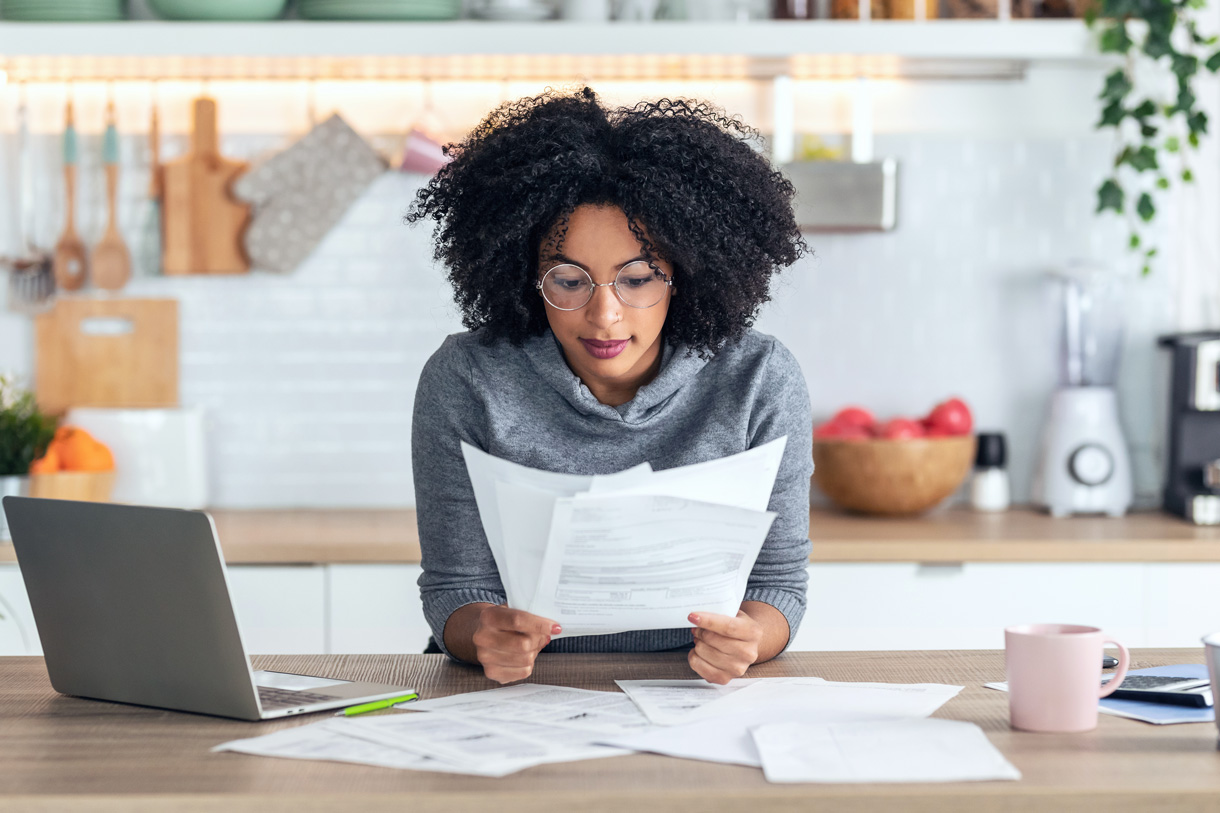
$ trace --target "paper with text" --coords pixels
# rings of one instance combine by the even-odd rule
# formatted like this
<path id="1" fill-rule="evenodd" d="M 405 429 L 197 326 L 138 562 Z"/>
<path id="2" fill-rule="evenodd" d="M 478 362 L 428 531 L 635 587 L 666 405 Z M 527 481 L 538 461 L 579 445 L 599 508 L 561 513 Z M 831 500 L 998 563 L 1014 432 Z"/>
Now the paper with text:
<path id="1" fill-rule="evenodd" d="M 799 723 L 768 724 L 754 728 L 751 733 L 768 781 L 782 783 L 805 782 L 836 783 L 859 782 L 944 782 L 1021 779 L 1021 774 L 993 745 L 978 726 L 969 722 L 935 719 L 916 719 L 815 725 Z"/>
<path id="2" fill-rule="evenodd" d="M 591 737 L 608 734 L 630 733 L 650 728 L 649 721 L 627 695 L 617 692 L 602 692 L 569 687 L 538 684 L 520 684 L 512 686 L 409 703 L 408 709 L 419 712 L 434 712 L 515 723 L 537 723 L 583 732 Z"/>

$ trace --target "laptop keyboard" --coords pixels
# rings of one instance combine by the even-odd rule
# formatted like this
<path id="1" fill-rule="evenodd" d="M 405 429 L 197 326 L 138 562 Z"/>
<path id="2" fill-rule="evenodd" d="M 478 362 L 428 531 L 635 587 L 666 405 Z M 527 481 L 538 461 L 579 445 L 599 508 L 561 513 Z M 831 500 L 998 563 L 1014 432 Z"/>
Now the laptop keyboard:
<path id="1" fill-rule="evenodd" d="M 258 693 L 262 708 L 266 710 L 297 706 L 340 699 L 338 696 L 300 691 L 288 690 L 259 686 Z"/>

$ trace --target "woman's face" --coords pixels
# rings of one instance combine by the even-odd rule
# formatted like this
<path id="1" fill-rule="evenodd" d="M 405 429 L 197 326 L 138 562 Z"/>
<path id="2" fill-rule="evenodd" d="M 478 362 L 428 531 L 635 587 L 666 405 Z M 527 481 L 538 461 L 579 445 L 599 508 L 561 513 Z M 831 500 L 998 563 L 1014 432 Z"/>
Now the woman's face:
<path id="1" fill-rule="evenodd" d="M 633 399 L 636 390 L 654 378 L 659 369 L 661 354 L 661 333 L 673 288 L 661 283 L 659 301 L 650 307 L 639 308 L 623 303 L 612 284 L 594 288 L 592 298 L 582 307 L 564 311 L 543 299 L 549 325 L 562 346 L 567 364 L 600 401 L 615 406 Z M 581 205 L 572 212 L 559 249 L 543 244 L 537 277 L 542 280 L 547 271 L 558 265 L 576 266 L 586 272 L 595 284 L 613 283 L 621 268 L 643 258 L 643 249 L 629 227 L 625 212 L 614 206 Z M 644 266 L 635 264 L 619 279 L 622 285 L 632 284 L 628 276 L 639 278 Z M 654 257 L 653 263 L 667 279 L 673 276 L 672 264 Z M 567 267 L 567 286 L 580 277 L 579 272 Z"/>

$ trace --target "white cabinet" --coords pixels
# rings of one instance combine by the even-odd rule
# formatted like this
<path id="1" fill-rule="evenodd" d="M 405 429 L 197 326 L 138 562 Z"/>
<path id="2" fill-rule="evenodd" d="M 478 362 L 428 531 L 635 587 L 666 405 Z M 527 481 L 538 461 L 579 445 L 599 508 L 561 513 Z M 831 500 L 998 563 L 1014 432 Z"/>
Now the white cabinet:
<path id="1" fill-rule="evenodd" d="M 0 617 L 0 655 L 41 655 L 42 651 L 21 573 L 16 564 L 0 564 Z"/>
<path id="2" fill-rule="evenodd" d="M 999 649 L 1004 646 L 1003 628 L 1022 623 L 1074 623 L 1101 627 L 1129 646 L 1147 646 L 1145 607 L 1146 565 L 1139 563 L 968 563 L 952 565 L 922 565 L 911 563 L 831 563 L 811 565 L 807 612 L 791 649 L 809 650 Z"/>
<path id="3" fill-rule="evenodd" d="M 1149 645 L 1163 647 L 1199 647 L 1203 636 L 1220 630 L 1220 563 L 1195 563 L 1147 564 L 1149 587 L 1147 612 L 1149 621 Z"/>
<path id="4" fill-rule="evenodd" d="M 417 565 L 328 565 L 330 653 L 422 653 L 427 643 L 430 630 L 423 613 L 417 581 L 423 570 Z"/>
<path id="5" fill-rule="evenodd" d="M 250 654 L 310 654 L 327 652 L 326 629 L 327 624 L 325 578 L 326 565 L 280 566 L 252 565 L 234 565 L 227 568 L 230 591 L 246 650 Z"/>

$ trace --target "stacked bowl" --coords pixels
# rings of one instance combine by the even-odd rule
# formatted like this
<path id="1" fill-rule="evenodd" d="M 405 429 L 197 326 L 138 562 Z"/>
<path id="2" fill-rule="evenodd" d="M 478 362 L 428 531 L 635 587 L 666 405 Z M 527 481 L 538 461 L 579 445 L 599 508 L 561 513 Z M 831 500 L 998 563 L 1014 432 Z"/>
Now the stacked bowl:
<path id="1" fill-rule="evenodd" d="M 149 7 L 161 17 L 176 20 L 201 20 L 216 21 L 265 20 L 281 17 L 288 0 L 149 0 Z"/>
<path id="2" fill-rule="evenodd" d="M 4 19 L 14 21 L 89 22 L 116 21 L 126 19 L 126 0 L 0 0 L 0 12 Z"/>
<path id="3" fill-rule="evenodd" d="M 323 20 L 449 20 L 459 18 L 461 11 L 461 0 L 300 0 L 298 7 L 299 16 L 306 19 Z"/>

